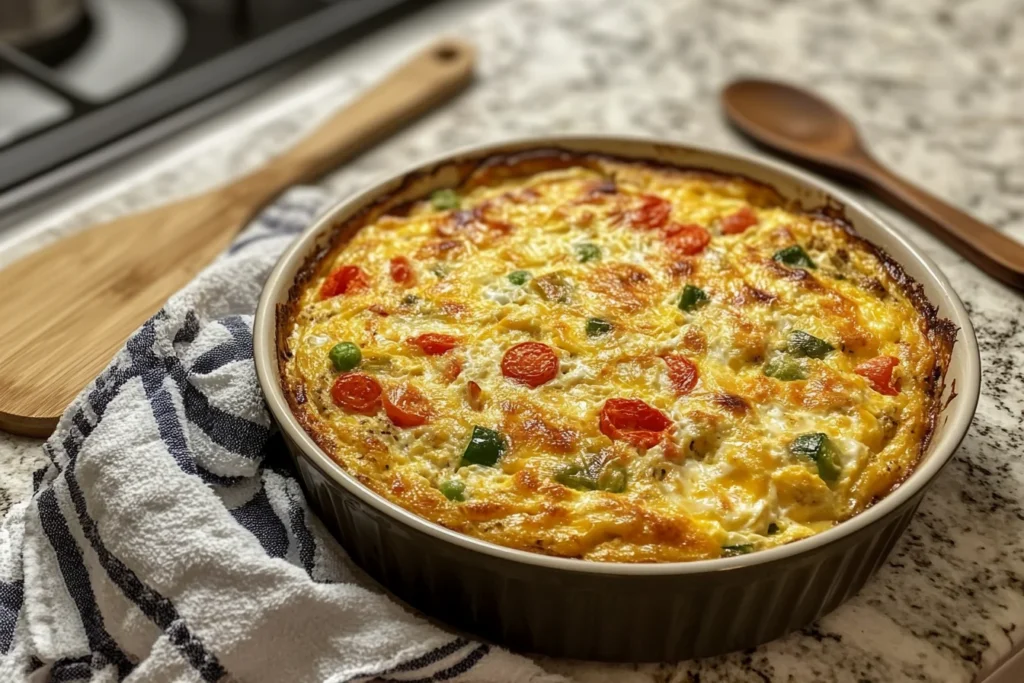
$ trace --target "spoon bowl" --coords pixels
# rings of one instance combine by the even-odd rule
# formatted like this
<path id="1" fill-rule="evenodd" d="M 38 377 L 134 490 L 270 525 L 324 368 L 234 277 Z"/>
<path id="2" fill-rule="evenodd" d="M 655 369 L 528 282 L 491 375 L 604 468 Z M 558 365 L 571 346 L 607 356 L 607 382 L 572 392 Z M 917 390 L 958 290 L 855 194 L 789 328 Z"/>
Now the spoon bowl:
<path id="1" fill-rule="evenodd" d="M 793 156 L 834 164 L 836 159 L 857 153 L 861 146 L 855 126 L 844 114 L 826 101 L 809 92 L 784 83 L 757 79 L 744 79 L 732 83 L 722 92 L 722 103 L 730 120 L 746 134 L 771 147 Z"/>

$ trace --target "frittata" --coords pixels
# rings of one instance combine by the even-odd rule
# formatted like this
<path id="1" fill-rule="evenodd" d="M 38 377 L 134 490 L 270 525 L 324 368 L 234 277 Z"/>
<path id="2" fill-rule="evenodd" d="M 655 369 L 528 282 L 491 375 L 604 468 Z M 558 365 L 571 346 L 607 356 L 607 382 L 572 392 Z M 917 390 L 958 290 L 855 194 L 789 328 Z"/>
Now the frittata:
<path id="1" fill-rule="evenodd" d="M 542 152 L 480 163 L 455 187 L 440 189 L 419 201 L 365 212 L 340 228 L 334 246 L 311 261 L 278 318 L 282 379 L 293 410 L 322 448 L 367 487 L 420 516 L 454 530 L 511 548 L 586 560 L 636 562 L 685 561 L 748 553 L 814 535 L 856 514 L 890 492 L 911 472 L 925 447 L 936 415 L 952 331 L 890 258 L 854 234 L 840 216 L 789 206 L 773 189 L 741 177 L 594 156 Z"/>

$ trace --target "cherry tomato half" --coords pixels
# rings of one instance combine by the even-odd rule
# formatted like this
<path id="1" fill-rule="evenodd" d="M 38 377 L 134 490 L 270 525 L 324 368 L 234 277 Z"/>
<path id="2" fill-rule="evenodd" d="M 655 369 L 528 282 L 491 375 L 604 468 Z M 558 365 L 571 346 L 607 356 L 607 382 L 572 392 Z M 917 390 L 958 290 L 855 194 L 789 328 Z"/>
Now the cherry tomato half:
<path id="1" fill-rule="evenodd" d="M 324 281 L 320 290 L 321 298 L 328 298 L 342 294 L 366 289 L 369 285 L 369 279 L 366 273 L 361 267 L 354 265 L 342 265 L 330 274 Z"/>
<path id="2" fill-rule="evenodd" d="M 639 399 L 612 398 L 606 401 L 600 413 L 600 431 L 613 440 L 622 440 L 641 448 L 650 448 L 656 445 L 663 439 L 665 430 L 673 424 L 664 414 Z"/>
<path id="3" fill-rule="evenodd" d="M 409 339 L 408 342 L 419 347 L 422 351 L 428 355 L 441 355 L 446 353 L 456 347 L 459 343 L 459 339 L 450 335 L 438 333 L 426 333 Z"/>
<path id="4" fill-rule="evenodd" d="M 666 225 L 671 213 L 671 203 L 663 198 L 652 195 L 643 195 L 640 206 L 627 212 L 627 219 L 632 227 L 642 229 L 658 229 Z"/>
<path id="5" fill-rule="evenodd" d="M 749 207 L 745 206 L 736 212 L 722 219 L 721 224 L 721 230 L 723 234 L 730 235 L 743 233 L 744 231 L 758 222 L 758 218 Z"/>
<path id="6" fill-rule="evenodd" d="M 673 224 L 666 229 L 666 245 L 673 252 L 680 255 L 695 255 L 704 250 L 711 240 L 710 234 L 701 226 L 689 224 L 685 225 Z"/>
<path id="7" fill-rule="evenodd" d="M 349 412 L 370 415 L 374 414 L 379 407 L 382 390 L 380 384 L 372 377 L 363 373 L 353 372 L 339 374 L 332 387 L 331 394 L 336 405 Z"/>
<path id="8" fill-rule="evenodd" d="M 383 403 L 386 415 L 393 424 L 399 427 L 412 427 L 424 424 L 428 421 L 432 413 L 431 406 L 427 398 L 411 384 L 402 384 L 388 389 L 383 395 Z"/>
<path id="9" fill-rule="evenodd" d="M 505 352 L 501 364 L 502 374 L 506 377 L 535 388 L 553 379 L 557 376 L 560 367 L 558 357 L 550 347 L 543 343 L 530 341 L 514 345 Z"/>

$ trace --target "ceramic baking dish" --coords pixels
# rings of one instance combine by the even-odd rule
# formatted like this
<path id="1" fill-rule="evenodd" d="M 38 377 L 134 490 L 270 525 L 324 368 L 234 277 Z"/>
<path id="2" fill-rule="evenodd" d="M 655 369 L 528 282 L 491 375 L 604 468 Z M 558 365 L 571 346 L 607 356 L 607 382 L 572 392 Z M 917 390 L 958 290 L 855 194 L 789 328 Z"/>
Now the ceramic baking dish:
<path id="1" fill-rule="evenodd" d="M 460 629 L 522 651 L 585 659 L 632 661 L 660 661 L 705 656 L 758 645 L 815 620 L 854 594 L 884 561 L 915 512 L 927 488 L 951 457 L 970 425 L 979 394 L 980 364 L 976 340 L 968 314 L 947 280 L 920 250 L 848 197 L 808 175 L 770 160 L 648 140 L 613 137 L 559 137 L 523 140 L 460 151 L 401 173 L 331 208 L 284 253 L 268 279 L 257 310 L 254 329 L 256 369 L 271 412 L 282 431 L 312 506 L 359 565 L 407 603 Z M 879 503 L 833 529 L 787 545 L 742 556 L 681 563 L 633 564 L 593 562 L 533 554 L 491 544 L 433 524 L 390 502 L 361 485 L 315 444 L 293 415 L 281 387 L 278 368 L 277 317 L 301 268 L 337 238 L 335 228 L 366 206 L 385 198 L 396 203 L 422 197 L 435 188 L 457 184 L 466 161 L 534 149 L 555 149 L 603 154 L 742 175 L 769 185 L 807 209 L 826 206 L 840 210 L 860 235 L 885 250 L 923 289 L 925 296 L 959 329 L 946 376 L 944 398 L 953 397 L 938 418 L 929 447 L 912 476 Z"/>

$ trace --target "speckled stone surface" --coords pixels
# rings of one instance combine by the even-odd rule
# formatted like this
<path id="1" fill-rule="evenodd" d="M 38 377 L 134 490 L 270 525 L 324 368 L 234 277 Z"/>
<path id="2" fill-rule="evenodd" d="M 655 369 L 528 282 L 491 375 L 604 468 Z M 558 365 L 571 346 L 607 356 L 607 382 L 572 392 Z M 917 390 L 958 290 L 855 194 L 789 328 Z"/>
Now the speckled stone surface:
<path id="1" fill-rule="evenodd" d="M 876 155 L 912 180 L 1024 241 L 1024 5 L 1018 0 L 849 1 L 731 0 L 721 2 L 588 0 L 548 1 L 504 0 L 472 15 L 457 31 L 479 44 L 482 62 L 479 83 L 458 100 L 355 162 L 325 181 L 340 197 L 364 185 L 370 179 L 453 147 L 526 134 L 577 132 L 643 133 L 731 149 L 751 149 L 721 120 L 717 90 L 732 77 L 754 74 L 785 79 L 816 89 L 855 116 Z M 815 625 L 752 651 L 697 662 L 622 667 L 544 660 L 544 666 L 583 681 L 689 682 L 832 681 L 970 681 L 1024 641 L 1024 304 L 1024 296 L 998 285 L 915 225 L 868 198 L 864 200 L 926 250 L 948 276 L 971 312 L 981 347 L 984 385 L 976 419 L 954 462 L 938 478 L 887 564 L 854 599 Z M 0 255 L 0 261 L 83 225 L 188 193 L 246 170 L 283 147 L 403 56 L 400 52 L 354 62 L 339 60 L 345 74 L 327 71 L 261 124 L 225 122 L 223 133 L 151 176 L 129 183 L 113 197 L 36 230 L 32 238 Z M 31 491 L 31 473 L 42 460 L 35 441 L 0 435 L 0 511 Z"/>

